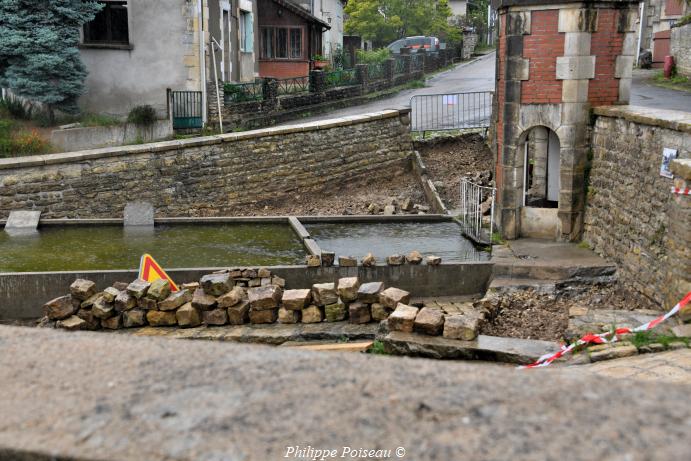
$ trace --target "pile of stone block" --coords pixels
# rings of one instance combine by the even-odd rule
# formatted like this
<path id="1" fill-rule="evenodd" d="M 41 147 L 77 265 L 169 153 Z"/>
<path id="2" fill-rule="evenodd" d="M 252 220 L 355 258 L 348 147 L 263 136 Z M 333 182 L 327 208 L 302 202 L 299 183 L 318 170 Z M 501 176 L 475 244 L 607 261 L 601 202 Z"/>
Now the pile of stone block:
<path id="1" fill-rule="evenodd" d="M 433 336 L 441 336 L 445 338 L 470 341 L 476 339 L 486 316 L 486 310 L 469 303 L 462 309 L 455 305 L 453 310 L 444 308 L 444 305 L 439 305 L 435 303 L 420 307 L 408 305 L 406 300 L 401 300 L 388 318 L 388 330 L 409 333 L 416 333 Z"/>
<path id="2" fill-rule="evenodd" d="M 382 282 L 361 283 L 357 277 L 340 278 L 336 283 L 316 283 L 311 288 L 285 290 L 285 280 L 272 274 L 268 269 L 231 269 L 204 275 L 198 282 L 183 284 L 178 291 L 172 292 L 169 281 L 160 279 L 150 283 L 139 278 L 130 283 L 116 283 L 102 291 L 97 291 L 94 281 L 78 279 L 70 287 L 70 294 L 52 300 L 44 305 L 45 316 L 39 324 L 70 330 L 120 329 L 147 326 L 173 326 L 184 327 L 282 323 L 287 324 L 349 321 L 355 325 L 385 320 L 398 306 L 410 303 L 410 293 L 393 287 L 385 288 Z"/>
<path id="3" fill-rule="evenodd" d="M 322 251 L 321 254 L 314 254 L 306 256 L 306 265 L 309 267 L 330 267 L 334 265 L 337 260 L 340 267 L 358 267 L 358 261 L 356 257 L 352 256 L 340 256 L 336 257 L 335 253 L 327 251 Z M 400 266 L 405 264 L 416 265 L 421 265 L 424 259 L 429 266 L 437 266 L 441 264 L 442 260 L 439 256 L 431 255 L 424 258 L 420 252 L 415 250 L 406 255 L 397 254 L 391 255 L 386 258 L 386 264 L 390 266 Z M 377 265 L 377 259 L 369 252 L 360 262 L 363 267 L 373 267 Z"/>

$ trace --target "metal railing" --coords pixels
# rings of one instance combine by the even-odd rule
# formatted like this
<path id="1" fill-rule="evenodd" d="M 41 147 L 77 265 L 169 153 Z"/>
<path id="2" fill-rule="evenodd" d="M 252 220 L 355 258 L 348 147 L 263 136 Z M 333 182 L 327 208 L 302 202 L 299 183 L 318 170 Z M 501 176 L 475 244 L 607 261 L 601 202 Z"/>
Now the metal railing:
<path id="1" fill-rule="evenodd" d="M 411 131 L 416 132 L 436 131 L 481 128 L 489 128 L 492 112 L 492 101 L 493 91 L 480 92 L 445 94 L 419 95 L 411 97 Z"/>
<path id="2" fill-rule="evenodd" d="M 255 101 L 263 99 L 263 84 L 261 80 L 253 83 L 224 83 L 224 101 L 229 104 L 241 102 Z"/>
<path id="3" fill-rule="evenodd" d="M 328 88 L 333 88 L 337 87 L 357 85 L 358 84 L 355 72 L 355 70 L 351 69 L 341 69 L 325 73 L 325 83 Z"/>
<path id="4" fill-rule="evenodd" d="M 288 78 L 281 79 L 277 79 L 278 85 L 278 95 L 285 95 L 296 94 L 310 91 L 309 90 L 309 76 L 304 76 L 300 77 Z"/>
<path id="5" fill-rule="evenodd" d="M 383 79 L 385 76 L 384 67 L 384 63 L 372 63 L 368 65 L 368 76 L 369 80 L 376 80 Z"/>
<path id="6" fill-rule="evenodd" d="M 173 128 L 177 130 L 201 129 L 203 125 L 202 104 L 202 95 L 201 91 L 169 91 L 169 101 L 173 124 Z"/>
<path id="7" fill-rule="evenodd" d="M 425 70 L 423 68 L 423 63 L 424 63 L 422 55 L 415 53 L 417 54 L 411 54 L 411 69 L 413 72 Z"/>
<path id="8" fill-rule="evenodd" d="M 394 75 L 398 75 L 406 73 L 405 72 L 405 63 L 404 59 L 399 56 L 399 57 L 396 58 L 395 63 L 394 71 Z"/>
<path id="9" fill-rule="evenodd" d="M 478 244 L 487 245 L 491 245 L 492 239 L 495 198 L 496 198 L 496 189 L 492 187 L 481 186 L 474 183 L 463 177 L 460 184 L 460 212 L 459 219 L 462 229 L 463 234 Z M 486 211 L 490 211 L 488 228 L 483 226 L 483 218 Z"/>

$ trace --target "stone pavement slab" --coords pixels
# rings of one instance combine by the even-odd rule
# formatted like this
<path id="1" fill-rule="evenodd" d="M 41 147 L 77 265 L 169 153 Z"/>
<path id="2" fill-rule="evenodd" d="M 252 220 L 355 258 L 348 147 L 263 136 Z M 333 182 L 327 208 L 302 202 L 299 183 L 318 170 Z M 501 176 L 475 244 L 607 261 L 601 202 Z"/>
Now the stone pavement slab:
<path id="1" fill-rule="evenodd" d="M 629 380 L 658 381 L 687 384 L 691 383 L 691 350 L 687 349 L 676 350 L 653 354 L 643 354 L 621 359 L 599 362 L 578 367 L 576 369 L 608 378 L 623 378 Z M 687 400 L 684 404 L 691 406 Z"/>
<path id="2" fill-rule="evenodd" d="M 285 459 L 286 447 L 298 445 L 341 450 L 346 447 L 405 449 L 407 460 L 486 460 L 609 459 L 614 460 L 691 459 L 688 437 L 691 425 L 690 385 L 610 379 L 583 373 L 576 368 L 522 370 L 492 365 L 377 356 L 348 353 L 325 353 L 217 342 L 175 341 L 159 338 L 80 332 L 75 333 L 2 326 L 0 332 L 0 459 L 68 459 L 266 461 Z M 25 454 L 43 453 L 41 458 Z"/>

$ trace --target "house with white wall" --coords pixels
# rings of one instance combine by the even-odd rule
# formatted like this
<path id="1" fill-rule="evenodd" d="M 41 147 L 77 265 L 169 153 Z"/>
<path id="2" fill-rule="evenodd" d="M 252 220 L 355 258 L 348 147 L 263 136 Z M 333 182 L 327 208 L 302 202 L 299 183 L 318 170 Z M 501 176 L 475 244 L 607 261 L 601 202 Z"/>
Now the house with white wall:
<path id="1" fill-rule="evenodd" d="M 257 51 L 257 5 L 255 0 L 102 0 L 104 7 L 92 21 L 83 27 L 79 46 L 81 57 L 88 71 L 84 94 L 80 100 L 80 107 L 84 111 L 125 117 L 134 106 L 150 104 L 163 116 L 167 113 L 168 101 L 165 90 L 201 92 L 203 101 L 202 107 L 206 107 L 207 82 L 214 82 L 214 65 L 220 81 L 252 81 L 258 73 Z"/>
<path id="2" fill-rule="evenodd" d="M 322 41 L 323 47 L 322 54 L 329 56 L 338 49 L 343 47 L 344 24 L 345 20 L 344 15 L 344 10 L 347 0 L 288 0 L 307 10 L 311 14 L 331 27 L 323 33 Z"/>

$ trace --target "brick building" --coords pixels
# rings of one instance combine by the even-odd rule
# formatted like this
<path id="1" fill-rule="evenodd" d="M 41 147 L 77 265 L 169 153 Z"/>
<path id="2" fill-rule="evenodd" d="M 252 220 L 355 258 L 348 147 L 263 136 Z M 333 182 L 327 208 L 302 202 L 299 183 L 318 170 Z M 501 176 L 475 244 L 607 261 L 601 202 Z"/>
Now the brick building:
<path id="1" fill-rule="evenodd" d="M 495 152 L 496 156 L 496 181 L 498 189 L 498 221 L 504 238 L 535 237 L 578 240 L 582 232 L 585 197 L 585 176 L 588 152 L 588 135 L 591 107 L 628 103 L 636 42 L 637 2 L 630 0 L 595 1 L 586 3 L 566 0 L 556 3 L 540 0 L 496 0 L 495 5 L 500 17 L 497 63 L 496 99 L 497 103 Z"/>

